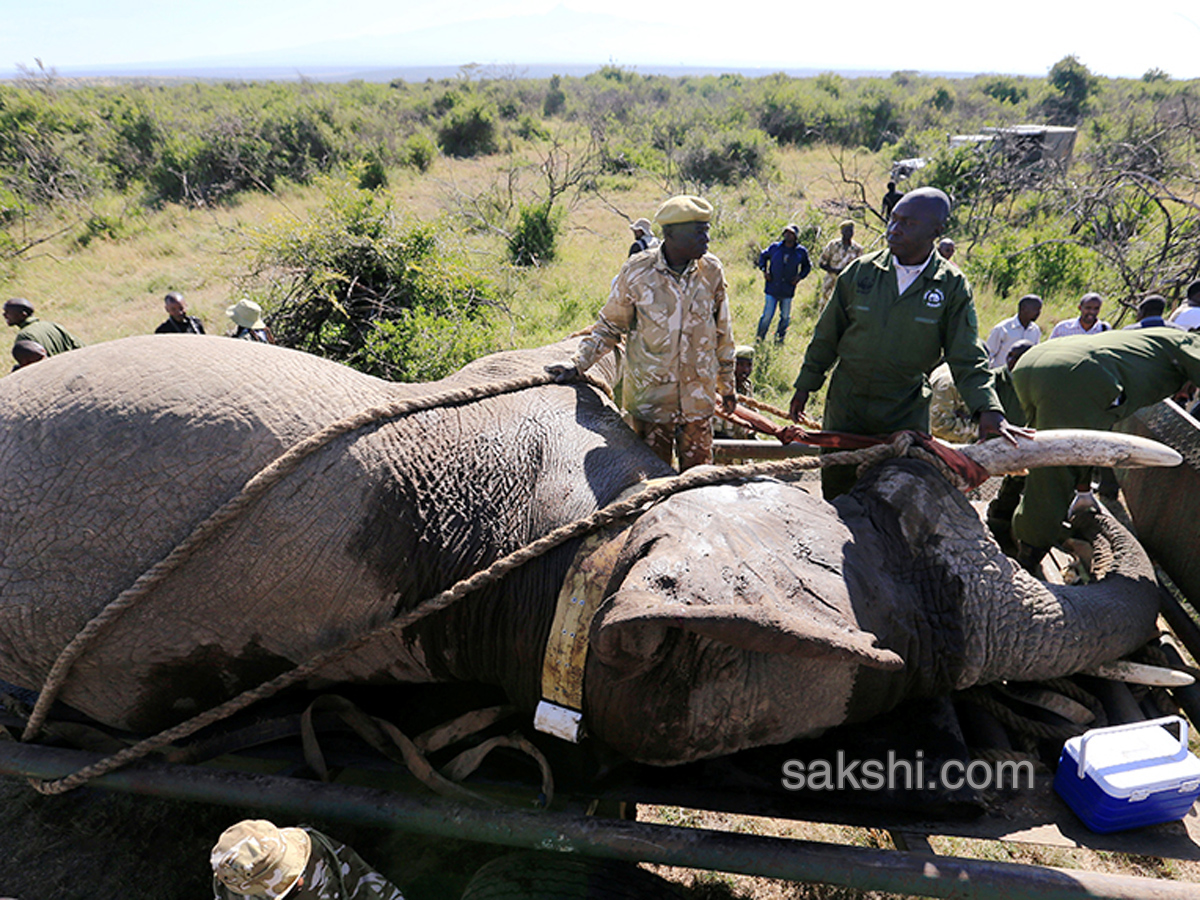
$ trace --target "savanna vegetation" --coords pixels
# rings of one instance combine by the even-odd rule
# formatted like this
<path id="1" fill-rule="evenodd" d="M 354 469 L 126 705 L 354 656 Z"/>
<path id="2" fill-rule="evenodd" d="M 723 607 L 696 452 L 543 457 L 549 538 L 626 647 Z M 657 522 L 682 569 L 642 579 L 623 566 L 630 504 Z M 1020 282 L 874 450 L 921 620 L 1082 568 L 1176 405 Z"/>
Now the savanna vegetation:
<path id="1" fill-rule="evenodd" d="M 898 71 L 889 77 L 663 77 L 607 65 L 586 77 L 539 80 L 468 66 L 454 79 L 416 83 L 69 83 L 40 68 L 0 87 L 0 274 L 8 294 L 23 295 L 92 342 L 150 330 L 165 290 L 182 290 L 214 331 L 226 325 L 222 307 L 245 295 L 261 302 L 282 341 L 397 380 L 434 379 L 487 350 L 553 340 L 590 323 L 627 248 L 627 224 L 676 191 L 703 193 L 717 205 L 713 249 L 728 267 L 737 334 L 751 336 L 761 301 L 753 254 L 793 220 L 814 255 L 844 217 L 856 220 L 860 241 L 879 247 L 883 223 L 878 204 L 895 159 L 926 159 L 900 187 L 930 184 L 946 189 L 957 203 L 951 233 L 976 290 L 983 326 L 1008 314 L 1015 298 L 1031 290 L 1047 298 L 1046 319 L 1066 318 L 1085 289 L 1109 297 L 1104 317 L 1117 320 L 1146 292 L 1161 292 L 1173 300 L 1200 271 L 1196 111 L 1200 86 L 1151 69 L 1140 80 L 1099 79 L 1076 57 L 1066 57 L 1044 79 L 996 75 L 951 79 Z M 1068 124 L 1080 129 L 1071 165 L 1030 164 L 1018 153 L 949 147 L 947 136 L 1020 123 Z M 790 344 L 761 354 L 755 376 L 769 399 L 785 396 L 816 314 L 816 275 L 799 292 Z"/>
<path id="2" fill-rule="evenodd" d="M 0 279 L 6 296 L 23 296 L 90 343 L 154 330 L 165 291 L 181 290 L 212 333 L 228 329 L 225 307 L 243 296 L 260 301 L 280 341 L 392 379 L 436 379 L 485 351 L 553 342 L 592 322 L 630 243 L 628 224 L 676 192 L 702 193 L 716 206 L 712 249 L 726 263 L 736 335 L 750 339 L 763 302 L 756 253 L 792 221 L 814 255 L 848 217 L 867 248 L 882 246 L 880 199 L 896 159 L 927 159 L 900 187 L 933 184 L 953 195 L 956 260 L 973 280 L 983 327 L 1011 314 L 1017 297 L 1032 290 L 1046 297 L 1043 325 L 1073 315 L 1080 293 L 1096 289 L 1109 298 L 1102 314 L 1114 322 L 1148 291 L 1179 301 L 1184 285 L 1200 276 L 1200 86 L 1152 69 L 1140 79 L 1102 79 L 1068 56 L 1041 78 L 988 75 L 956 80 L 898 71 L 889 77 L 663 77 L 607 66 L 585 77 L 536 80 L 467 66 L 456 79 L 415 83 L 69 83 L 42 69 L 0 86 Z M 1080 130 L 1070 166 L 1030 165 L 1020 156 L 948 146 L 947 136 L 1020 123 L 1071 125 Z M 755 364 L 760 397 L 785 405 L 817 312 L 817 273 L 797 293 L 788 344 L 764 347 Z M 691 896 L 849 896 L 703 875 Z M 836 837 L 887 846 L 881 832 Z M 1082 865 L 1123 867 L 1093 854 Z"/>

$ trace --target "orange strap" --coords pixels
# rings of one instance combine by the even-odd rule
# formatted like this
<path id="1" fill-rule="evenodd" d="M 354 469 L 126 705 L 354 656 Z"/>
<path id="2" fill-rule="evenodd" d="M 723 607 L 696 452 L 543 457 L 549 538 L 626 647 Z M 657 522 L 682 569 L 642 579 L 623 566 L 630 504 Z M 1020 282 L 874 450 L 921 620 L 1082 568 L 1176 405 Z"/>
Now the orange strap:
<path id="1" fill-rule="evenodd" d="M 783 445 L 794 442 L 834 450 L 855 450 L 892 442 L 900 432 L 892 435 L 872 436 L 826 431 L 811 431 L 794 424 L 781 427 L 755 412 L 739 405 L 732 414 L 726 414 L 718 407 L 716 411 L 717 415 L 734 423 L 777 438 Z M 922 432 L 909 431 L 917 445 L 936 456 L 971 487 L 979 486 L 990 477 L 990 473 L 983 467 L 960 452 Z"/>

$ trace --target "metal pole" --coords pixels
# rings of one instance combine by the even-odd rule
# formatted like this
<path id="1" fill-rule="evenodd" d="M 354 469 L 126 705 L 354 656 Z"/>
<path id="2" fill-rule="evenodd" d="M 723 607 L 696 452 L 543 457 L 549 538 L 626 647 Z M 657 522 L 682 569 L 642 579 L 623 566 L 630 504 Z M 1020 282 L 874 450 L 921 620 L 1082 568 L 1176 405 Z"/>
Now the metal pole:
<path id="1" fill-rule="evenodd" d="M 758 460 L 778 460 L 801 456 L 814 456 L 819 454 L 819 448 L 794 442 L 785 445 L 773 440 L 768 441 L 718 439 L 713 441 L 714 462 L 727 462 L 733 459 Z"/>
<path id="2" fill-rule="evenodd" d="M 940 857 L 858 847 L 560 814 L 460 806 L 435 799 L 409 797 L 372 789 L 271 776 L 242 774 L 201 767 L 141 763 L 97 778 L 94 786 L 125 792 L 269 810 L 296 818 L 314 817 L 529 849 L 574 853 L 602 858 L 722 871 L 804 882 L 820 882 L 853 888 L 959 900 L 1080 900 L 1195 900 L 1200 885 L 952 857 Z M 40 778 L 60 778 L 100 758 L 94 754 L 0 741 L 0 774 Z"/>

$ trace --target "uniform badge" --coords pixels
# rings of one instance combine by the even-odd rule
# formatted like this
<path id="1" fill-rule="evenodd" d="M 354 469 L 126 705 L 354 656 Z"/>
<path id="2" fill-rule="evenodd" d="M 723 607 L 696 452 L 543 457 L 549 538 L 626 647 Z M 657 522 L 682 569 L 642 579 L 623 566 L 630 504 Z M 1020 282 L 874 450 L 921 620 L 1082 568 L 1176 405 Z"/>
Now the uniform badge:
<path id="1" fill-rule="evenodd" d="M 941 307 L 944 301 L 944 295 L 939 289 L 930 289 L 924 295 L 924 299 L 927 306 L 932 309 L 936 309 Z"/>
<path id="2" fill-rule="evenodd" d="M 861 294 L 868 294 L 873 290 L 874 284 L 874 279 L 870 277 L 864 277 L 859 280 L 856 286 L 857 288 L 857 292 Z"/>

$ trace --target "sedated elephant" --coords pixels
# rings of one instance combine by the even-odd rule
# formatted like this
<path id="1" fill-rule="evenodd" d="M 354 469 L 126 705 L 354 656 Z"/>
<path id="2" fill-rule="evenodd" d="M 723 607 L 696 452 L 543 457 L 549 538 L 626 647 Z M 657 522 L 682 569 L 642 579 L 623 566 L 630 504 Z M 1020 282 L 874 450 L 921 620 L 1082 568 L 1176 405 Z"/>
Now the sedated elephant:
<path id="1" fill-rule="evenodd" d="M 635 760 L 668 765 L 788 740 L 885 711 L 909 696 L 940 694 L 990 680 L 1051 678 L 1118 657 L 1153 636 L 1158 595 L 1150 564 L 1128 533 L 1114 539 L 1114 567 L 1098 584 L 1055 587 L 1033 580 L 1001 553 L 962 494 L 926 462 L 906 458 L 879 465 L 848 495 L 829 505 L 796 483 L 764 478 L 689 490 L 654 505 L 614 539 L 623 542 L 590 635 L 583 714 L 590 734 Z M 378 423 L 343 436 L 310 457 L 113 625 L 75 664 L 60 696 L 66 703 L 107 724 L 147 732 L 186 718 L 383 622 L 515 548 L 609 502 L 644 479 L 672 474 L 623 424 L 614 405 L 593 385 L 547 385 Z M 144 337 L 97 345 L 52 358 L 0 381 L 0 679 L 35 690 L 74 633 L 250 478 L 289 446 L 339 418 L 383 401 L 534 373 L 565 356 L 564 346 L 487 356 L 437 384 L 393 385 L 298 351 L 213 337 Z M 539 700 L 542 659 L 558 592 L 579 543 L 575 540 L 321 675 L 335 681 L 473 681 L 501 685 L 513 702 L 532 710 Z M 1154 452 L 1130 449 L 1127 436 L 1097 434 L 1078 462 L 1110 464 Z M 996 472 L 1019 467 L 1042 445 L 1032 442 L 1016 451 L 994 440 L 973 451 Z"/>

